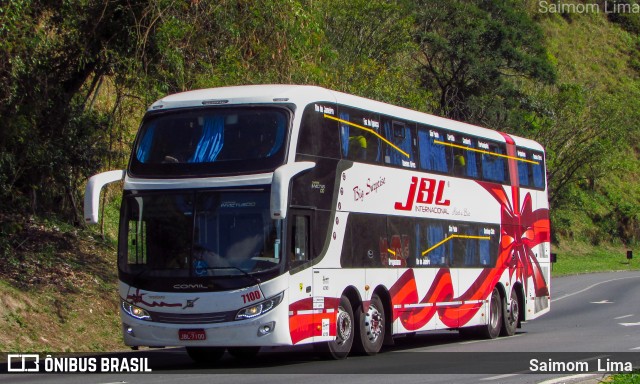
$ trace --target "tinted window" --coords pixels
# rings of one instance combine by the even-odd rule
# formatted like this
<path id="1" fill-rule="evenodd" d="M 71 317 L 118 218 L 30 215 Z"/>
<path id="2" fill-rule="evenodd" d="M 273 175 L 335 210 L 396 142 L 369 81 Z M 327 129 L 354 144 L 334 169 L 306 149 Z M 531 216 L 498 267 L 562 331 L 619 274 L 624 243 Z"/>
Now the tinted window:
<path id="1" fill-rule="evenodd" d="M 504 155 L 506 151 L 505 150 L 504 145 L 499 145 L 495 143 L 479 139 L 478 144 L 479 149 L 483 151 L 481 156 L 482 166 L 482 179 L 488 181 L 505 184 L 508 180 L 507 163 L 506 159 Z"/>
<path id="2" fill-rule="evenodd" d="M 443 145 L 445 138 L 443 131 L 431 127 L 419 126 L 417 135 L 418 139 L 420 168 L 424 170 L 445 173 L 449 173 L 449 164 L 447 150 L 450 153 L 449 147 Z"/>
<path id="3" fill-rule="evenodd" d="M 528 187 L 532 185 L 531 176 L 531 166 L 529 153 L 524 149 L 518 148 L 516 151 L 517 162 L 518 166 L 518 177 L 519 185 L 523 187 Z"/>
<path id="4" fill-rule="evenodd" d="M 383 121 L 384 135 L 388 143 L 385 143 L 385 151 L 384 163 L 409 168 L 416 168 L 414 152 L 415 141 L 415 126 L 412 124 L 407 124 L 403 122 L 384 119 Z"/>
<path id="5" fill-rule="evenodd" d="M 119 251 L 119 270 L 133 274 L 144 273 L 149 276 L 185 277 L 230 276 L 273 269 L 280 264 L 281 222 L 271 219 L 269 211 L 269 192 L 234 192 L 212 192 L 152 193 L 141 195 L 130 195 L 125 198 L 121 224 Z"/>
<path id="6" fill-rule="evenodd" d="M 449 166 L 453 175 L 458 177 L 479 178 L 478 163 L 478 152 L 475 151 L 476 145 L 476 140 L 458 133 L 446 133 L 446 141 L 451 148 L 450 156 L 448 156 Z"/>
<path id="7" fill-rule="evenodd" d="M 538 189 L 545 189 L 545 178 L 544 155 L 540 152 L 532 152 L 532 160 L 538 163 L 536 164 L 532 164 L 532 172 L 533 186 Z"/>
<path id="8" fill-rule="evenodd" d="M 297 153 L 316 156 L 335 158 L 340 158 L 339 147 L 340 143 L 338 127 L 338 123 L 334 118 L 337 110 L 334 104 L 328 103 L 314 103 L 307 106 L 303 113 L 298 141 Z"/>
<path id="9" fill-rule="evenodd" d="M 381 246 L 381 253 L 386 251 L 388 261 L 386 264 L 390 267 L 411 267 L 415 266 L 415 258 L 411 257 L 415 254 L 414 236 L 415 237 L 413 220 L 401 217 L 389 217 L 387 225 L 387 236 Z"/>
<path id="10" fill-rule="evenodd" d="M 499 226 L 461 222 L 449 222 L 433 220 L 421 220 L 415 225 L 416 231 L 416 266 L 431 266 L 440 267 L 445 265 L 455 267 L 488 267 L 494 265 L 497 257 L 499 236 Z"/>
<path id="11" fill-rule="evenodd" d="M 377 114 L 351 108 L 345 108 L 341 107 L 339 111 L 339 118 L 343 121 L 339 123 L 340 129 L 341 147 L 343 158 L 355 161 L 374 163 L 379 162 L 381 158 L 380 133 L 380 122 Z"/>
<path id="12" fill-rule="evenodd" d="M 389 256 L 386 229 L 386 217 L 381 215 L 361 214 L 357 214 L 351 213 L 348 218 L 341 258 L 341 263 L 342 267 L 385 267 L 389 266 Z"/>
<path id="13" fill-rule="evenodd" d="M 421 221 L 417 227 L 416 233 L 417 237 L 416 241 L 417 247 L 416 265 L 421 266 L 434 266 L 438 267 L 448 265 L 453 256 L 451 244 L 447 239 L 448 230 L 444 222 L 436 221 Z"/>
<path id="14" fill-rule="evenodd" d="M 283 162 L 286 151 L 288 128 L 288 113 L 283 108 L 210 108 L 157 114 L 147 118 L 141 127 L 131 161 L 131 172 L 138 175 L 165 177 L 223 172 L 242 172 L 248 170 L 271 170 Z"/>
<path id="15" fill-rule="evenodd" d="M 544 161 L 544 157 L 542 153 L 522 148 L 517 148 L 518 168 L 518 173 L 519 185 L 522 187 L 541 189 L 545 189 Z"/>

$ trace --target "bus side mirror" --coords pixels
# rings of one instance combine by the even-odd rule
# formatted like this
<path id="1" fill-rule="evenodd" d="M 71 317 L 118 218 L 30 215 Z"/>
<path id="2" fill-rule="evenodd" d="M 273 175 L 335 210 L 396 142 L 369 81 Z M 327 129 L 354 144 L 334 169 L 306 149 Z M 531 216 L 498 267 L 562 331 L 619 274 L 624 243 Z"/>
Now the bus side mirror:
<path id="1" fill-rule="evenodd" d="M 84 203 L 84 214 L 85 222 L 89 224 L 96 224 L 98 221 L 99 201 L 101 190 L 105 185 L 113 182 L 122 180 L 125 174 L 123 170 L 115 170 L 98 174 L 91 177 L 88 182 L 85 190 Z"/>
<path id="2" fill-rule="evenodd" d="M 289 183 L 293 177 L 302 172 L 312 168 L 316 165 L 314 162 L 297 162 L 295 163 L 286 164 L 276 169 L 273 175 L 270 202 L 270 208 L 271 218 L 275 220 L 286 218 L 288 197 L 289 193 Z"/>

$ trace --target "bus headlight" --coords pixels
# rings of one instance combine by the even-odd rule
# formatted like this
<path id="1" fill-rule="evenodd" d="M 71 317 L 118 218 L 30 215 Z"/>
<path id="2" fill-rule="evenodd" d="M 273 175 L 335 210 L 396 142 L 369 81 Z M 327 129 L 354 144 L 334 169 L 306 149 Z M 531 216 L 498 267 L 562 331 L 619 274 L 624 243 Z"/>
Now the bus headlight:
<path id="1" fill-rule="evenodd" d="M 124 312 L 133 317 L 137 319 L 144 320 L 150 320 L 151 318 L 148 312 L 145 310 L 139 307 L 125 301 L 122 301 L 122 308 Z"/>
<path id="2" fill-rule="evenodd" d="M 243 308 L 239 310 L 236 316 L 236 320 L 240 320 L 253 318 L 261 315 L 268 312 L 278 305 L 282 300 L 284 292 L 281 293 L 268 299 L 256 304 Z"/>

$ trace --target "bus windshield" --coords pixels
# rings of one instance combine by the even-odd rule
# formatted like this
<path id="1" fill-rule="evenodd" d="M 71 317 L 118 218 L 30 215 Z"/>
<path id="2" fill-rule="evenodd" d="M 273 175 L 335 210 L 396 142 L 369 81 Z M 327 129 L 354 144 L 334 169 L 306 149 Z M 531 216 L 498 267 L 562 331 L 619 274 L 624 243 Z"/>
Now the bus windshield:
<path id="1" fill-rule="evenodd" d="M 230 277 L 268 271 L 278 268 L 281 262 L 281 223 L 271 219 L 269 211 L 269 191 L 222 192 L 218 191 L 197 192 L 132 194 L 125 197 L 122 218 L 119 247 L 119 268 L 122 273 L 134 275 L 143 274 L 147 277 Z"/>
<path id="2" fill-rule="evenodd" d="M 146 118 L 138 134 L 130 165 L 130 171 L 134 176 L 160 177 L 210 175 L 224 173 L 271 171 L 283 163 L 284 159 L 288 129 L 288 114 L 286 109 L 277 107 L 245 107 L 241 108 L 219 107 L 165 112 L 152 112 Z"/>

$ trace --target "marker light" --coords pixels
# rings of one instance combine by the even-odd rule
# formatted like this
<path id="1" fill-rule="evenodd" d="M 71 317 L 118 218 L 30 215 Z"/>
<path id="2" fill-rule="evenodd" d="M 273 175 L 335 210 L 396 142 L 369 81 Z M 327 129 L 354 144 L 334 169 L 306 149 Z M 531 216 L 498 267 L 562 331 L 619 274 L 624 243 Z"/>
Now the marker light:
<path id="1" fill-rule="evenodd" d="M 126 324 L 123 324 L 123 327 L 126 333 L 131 336 L 135 337 L 135 333 L 133 328 L 130 326 Z"/>
<path id="2" fill-rule="evenodd" d="M 275 321 L 274 323 L 273 321 L 266 324 L 261 325 L 258 329 L 258 335 L 259 337 L 268 335 L 269 334 L 274 331 L 275 325 Z"/>
<path id="3" fill-rule="evenodd" d="M 151 318 L 148 312 L 145 310 L 132 304 L 125 301 L 122 301 L 122 308 L 124 312 L 133 317 L 140 320 L 150 320 Z"/>
<path id="4" fill-rule="evenodd" d="M 236 320 L 240 320 L 253 318 L 261 315 L 268 312 L 280 303 L 283 297 L 284 292 L 281 293 L 269 299 L 253 305 L 248 307 L 243 308 L 239 310 L 236 316 Z"/>

